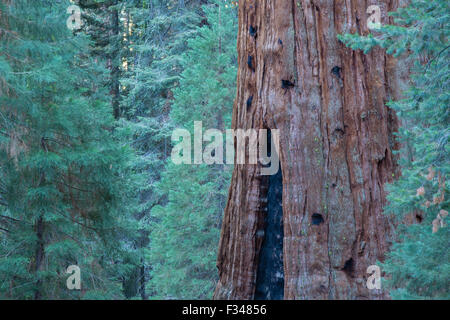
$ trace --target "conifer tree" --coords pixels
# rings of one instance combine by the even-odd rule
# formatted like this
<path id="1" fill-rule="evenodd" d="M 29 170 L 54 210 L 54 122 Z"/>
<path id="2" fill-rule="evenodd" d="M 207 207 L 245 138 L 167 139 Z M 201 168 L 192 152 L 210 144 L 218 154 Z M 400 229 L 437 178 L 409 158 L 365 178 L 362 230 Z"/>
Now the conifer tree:
<path id="1" fill-rule="evenodd" d="M 113 109 L 112 111 L 115 119 L 119 119 L 122 114 L 120 107 L 121 96 L 120 81 L 122 73 L 121 66 L 124 53 L 124 42 L 128 31 L 123 29 L 126 25 L 120 20 L 127 17 L 125 7 L 129 4 L 129 0 L 124 1 L 114 0 L 102 0 L 98 1 L 90 0 L 80 0 L 76 2 L 82 10 L 83 14 L 83 31 L 90 35 L 95 44 L 91 49 L 91 54 L 96 55 L 99 60 L 106 60 L 107 66 L 110 72 L 109 77 L 105 77 L 103 82 L 110 90 L 111 102 Z"/>
<path id="2" fill-rule="evenodd" d="M 153 269 L 150 284 L 157 298 L 200 299 L 209 299 L 217 280 L 216 259 L 222 213 L 225 206 L 232 166 L 218 165 L 174 165 L 169 158 L 166 169 L 162 175 L 161 181 L 157 184 L 159 192 L 167 194 L 168 200 L 167 204 L 154 207 L 152 211 L 154 222 L 151 228 L 150 261 Z M 236 65 L 236 41 L 237 15 L 235 6 L 229 2 L 217 1 L 203 7 L 207 24 L 194 30 L 195 36 L 188 41 L 188 50 L 182 56 L 181 63 L 183 70 L 179 86 L 174 91 L 174 102 L 171 113 L 172 127 L 185 128 L 193 133 L 193 121 L 202 121 L 204 129 L 218 129 L 222 131 L 231 125 L 231 112 L 235 93 Z"/>
<path id="3" fill-rule="evenodd" d="M 66 27 L 68 1 L 40 1 L 39 7 L 31 0 L 1 1 L 0 86 L 0 203 L 0 297 L 7 299 L 100 299 L 121 298 L 122 294 L 119 280 L 130 271 L 125 262 L 127 247 L 136 227 L 130 218 L 135 208 L 133 201 L 139 179 L 132 170 L 132 164 L 136 161 L 133 151 L 119 140 L 114 129 L 114 120 L 105 90 L 98 83 L 106 71 L 88 55 L 90 42 L 83 33 L 74 34 Z M 81 290 L 68 290 L 66 269 L 71 265 L 79 266 L 81 273 Z"/>
<path id="4" fill-rule="evenodd" d="M 140 155 L 140 160 L 136 165 L 136 170 L 143 173 L 147 179 L 142 186 L 140 194 L 141 209 L 136 217 L 140 225 L 140 236 L 135 244 L 140 262 L 133 273 L 134 276 L 125 282 L 127 298 L 138 293 L 145 300 L 154 290 L 145 291 L 146 284 L 150 277 L 151 266 L 144 256 L 148 253 L 149 237 L 149 230 L 152 218 L 150 212 L 155 205 L 164 204 L 167 200 L 166 194 L 158 191 L 157 183 L 161 177 L 165 162 L 170 152 L 170 112 L 173 101 L 173 89 L 177 87 L 183 67 L 181 63 L 181 55 L 186 49 L 186 40 L 192 36 L 194 28 L 201 24 L 203 13 L 199 5 L 204 1 L 197 0 L 188 2 L 180 1 L 154 0 L 150 1 L 130 0 L 122 3 L 123 34 L 127 36 L 121 40 L 121 58 L 123 63 L 121 70 L 121 114 L 124 118 L 121 122 L 122 128 L 134 135 L 130 143 Z"/>

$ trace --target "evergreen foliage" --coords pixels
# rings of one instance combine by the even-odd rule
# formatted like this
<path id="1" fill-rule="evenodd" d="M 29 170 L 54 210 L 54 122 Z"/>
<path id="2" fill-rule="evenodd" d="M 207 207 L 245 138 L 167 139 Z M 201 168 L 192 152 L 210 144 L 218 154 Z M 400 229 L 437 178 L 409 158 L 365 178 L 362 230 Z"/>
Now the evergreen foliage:
<path id="1" fill-rule="evenodd" d="M 131 278 L 125 282 L 127 297 L 133 297 L 139 292 L 143 300 L 154 294 L 153 288 L 146 292 L 145 287 L 150 277 L 151 266 L 145 257 L 149 249 L 149 235 L 152 218 L 149 211 L 156 205 L 167 202 L 167 196 L 158 191 L 157 184 L 161 177 L 167 158 L 170 154 L 170 111 L 173 100 L 173 90 L 178 84 L 182 66 L 180 62 L 181 56 L 186 49 L 186 42 L 196 25 L 200 25 L 202 12 L 200 6 L 201 1 L 197 0 L 186 3 L 182 1 L 168 1 L 154 0 L 150 1 L 130 0 L 121 3 L 121 20 L 126 27 L 121 33 L 127 36 L 121 40 L 121 76 L 120 80 L 121 100 L 121 114 L 123 118 L 120 122 L 121 130 L 128 135 L 132 134 L 132 139 L 128 141 L 141 157 L 134 168 L 146 176 L 139 193 L 140 211 L 136 217 L 140 224 L 139 237 L 135 245 L 139 253 L 140 265 L 136 267 Z"/>
<path id="2" fill-rule="evenodd" d="M 1 206 L 0 211 L 0 298 L 41 299 L 101 299 L 122 298 L 119 280 L 129 272 L 129 265 L 124 263 L 127 252 L 127 243 L 136 228 L 130 217 L 134 210 L 133 197 L 139 178 L 132 170 L 132 163 L 136 161 L 132 150 L 118 140 L 115 132 L 111 106 L 105 98 L 108 94 L 96 84 L 106 71 L 88 56 L 90 42 L 84 34 L 74 35 L 66 26 L 68 1 L 41 1 L 39 7 L 29 0 L 19 0 L 9 3 L 1 2 L 0 87 L 0 131 L 0 189 Z M 69 265 L 77 265 L 81 268 L 82 291 L 70 291 L 66 286 L 66 270 Z"/>
<path id="3" fill-rule="evenodd" d="M 219 165 L 174 165 L 170 160 L 158 185 L 158 191 L 169 196 L 167 203 L 153 208 L 152 215 L 155 219 L 151 229 L 151 246 L 149 258 L 153 269 L 150 286 L 156 293 L 155 298 L 198 299 L 210 299 L 217 279 L 216 258 L 223 210 L 225 206 L 231 174 L 231 166 Z M 195 36 L 188 41 L 188 50 L 182 57 L 182 66 L 184 70 L 181 75 L 180 85 L 174 90 L 174 102 L 171 113 L 172 127 L 184 127 L 193 133 L 193 121 L 202 121 L 204 129 L 216 128 L 223 131 L 231 125 L 231 113 L 235 94 L 236 66 L 236 44 L 237 20 L 235 7 L 221 1 L 203 7 L 207 23 L 203 26 L 195 29 Z"/>

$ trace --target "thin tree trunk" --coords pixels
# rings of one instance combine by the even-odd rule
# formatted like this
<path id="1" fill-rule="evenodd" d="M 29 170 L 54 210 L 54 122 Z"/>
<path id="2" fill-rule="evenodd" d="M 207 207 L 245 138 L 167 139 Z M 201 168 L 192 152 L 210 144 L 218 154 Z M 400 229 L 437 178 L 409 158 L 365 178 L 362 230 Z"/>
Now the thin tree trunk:
<path id="1" fill-rule="evenodd" d="M 388 23 L 386 12 L 394 10 L 398 5 L 398 1 L 325 0 L 240 0 L 239 5 L 239 22 L 238 45 L 239 62 L 237 94 L 233 114 L 233 128 L 280 129 L 280 156 L 282 175 L 282 198 L 271 195 L 270 179 L 260 175 L 260 167 L 252 165 L 236 165 L 233 176 L 223 222 L 218 258 L 219 280 L 214 295 L 214 299 L 253 299 L 258 287 L 257 299 L 274 297 L 279 287 L 260 285 L 263 278 L 258 271 L 258 265 L 276 269 L 282 259 L 282 274 L 277 274 L 284 282 L 284 299 L 378 299 L 387 297 L 386 292 L 366 288 L 367 268 L 383 258 L 392 240 L 393 225 L 382 212 L 386 194 L 384 184 L 399 174 L 392 151 L 398 148 L 393 135 L 398 126 L 396 115 L 385 105 L 389 99 L 398 97 L 398 75 L 395 61 L 378 48 L 367 55 L 347 48 L 337 40 L 337 35 L 350 32 L 367 33 L 367 7 L 372 4 L 380 5 L 382 13 L 382 23 Z M 260 258 L 261 249 L 276 237 L 267 233 L 277 229 L 266 225 L 279 220 L 266 218 L 276 206 L 267 204 L 267 199 L 278 199 L 283 211 L 281 243 L 282 253 L 264 254 Z M 253 103 L 248 108 L 245 103 L 252 95 Z M 295 85 L 282 87 L 284 80 Z M 253 68 L 248 67 L 249 57 L 253 60 Z"/>
<path id="2" fill-rule="evenodd" d="M 146 290 L 145 288 L 146 284 L 146 280 L 145 265 L 143 259 L 141 259 L 140 274 L 139 283 L 140 281 L 140 293 L 142 300 L 147 300 Z"/>
<path id="3" fill-rule="evenodd" d="M 37 274 L 41 267 L 42 263 L 44 259 L 44 238 L 43 240 L 44 229 L 43 214 L 41 214 L 38 219 L 36 223 L 36 234 L 37 240 L 35 252 L 35 266 L 34 271 L 37 278 Z M 34 297 L 35 300 L 40 300 L 42 297 L 42 280 L 37 280 L 35 292 Z"/>
<path id="4" fill-rule="evenodd" d="M 119 119 L 121 115 L 120 108 L 120 85 L 119 81 L 120 71 L 120 48 L 119 41 L 120 43 L 119 34 L 119 14 L 117 8 L 113 8 L 111 13 L 112 17 L 112 39 L 110 43 L 112 47 L 112 52 L 111 61 L 112 65 L 111 69 L 112 93 L 112 101 L 114 118 Z"/>

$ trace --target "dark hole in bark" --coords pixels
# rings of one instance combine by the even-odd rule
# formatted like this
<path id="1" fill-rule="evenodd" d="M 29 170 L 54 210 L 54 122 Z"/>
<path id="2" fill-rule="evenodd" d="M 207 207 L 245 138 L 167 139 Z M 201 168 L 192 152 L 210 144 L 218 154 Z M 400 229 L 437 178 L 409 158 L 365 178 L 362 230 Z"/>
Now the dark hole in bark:
<path id="1" fill-rule="evenodd" d="M 256 282 L 256 288 L 254 298 L 256 300 L 282 300 L 284 297 L 284 279 L 283 256 L 283 240 L 284 236 L 283 225 L 282 194 L 283 187 L 282 180 L 282 172 L 281 166 L 277 173 L 266 178 L 268 184 L 267 199 L 267 206 L 266 215 L 264 221 L 264 237 L 259 255 Z M 270 130 L 267 135 L 270 147 Z"/>
<path id="2" fill-rule="evenodd" d="M 249 69 L 251 69 L 254 73 L 255 69 L 253 61 L 253 59 L 254 61 L 253 56 L 249 55 L 248 58 L 248 65 Z"/>
<path id="3" fill-rule="evenodd" d="M 324 221 L 323 217 L 322 215 L 318 213 L 314 213 L 312 216 L 312 224 L 315 225 L 319 225 L 323 223 Z"/>
<path id="4" fill-rule="evenodd" d="M 249 97 L 246 103 L 247 109 L 247 111 L 249 111 L 251 107 L 253 99 L 253 95 Z"/>
<path id="5" fill-rule="evenodd" d="M 282 84 L 281 86 L 282 88 L 287 90 L 288 89 L 293 88 L 291 87 L 295 87 L 295 83 L 294 83 L 289 80 L 281 80 Z"/>
<path id="6" fill-rule="evenodd" d="M 249 28 L 249 32 L 252 37 L 256 37 L 257 29 L 255 27 L 251 26 Z"/>
<path id="7" fill-rule="evenodd" d="M 337 135 L 342 137 L 345 133 L 344 129 L 340 128 L 337 128 L 336 127 L 335 132 Z"/>
<path id="8" fill-rule="evenodd" d="M 351 277 L 353 276 L 354 268 L 354 262 L 352 258 L 350 258 L 350 259 L 346 261 L 342 270 L 343 271 L 349 276 Z"/>
<path id="9" fill-rule="evenodd" d="M 421 223 L 423 219 L 422 216 L 421 216 L 417 214 L 416 217 L 417 221 L 420 223 Z"/>
<path id="10" fill-rule="evenodd" d="M 340 79 L 341 77 L 341 68 L 338 66 L 334 66 L 331 70 L 331 71 L 334 75 Z"/>

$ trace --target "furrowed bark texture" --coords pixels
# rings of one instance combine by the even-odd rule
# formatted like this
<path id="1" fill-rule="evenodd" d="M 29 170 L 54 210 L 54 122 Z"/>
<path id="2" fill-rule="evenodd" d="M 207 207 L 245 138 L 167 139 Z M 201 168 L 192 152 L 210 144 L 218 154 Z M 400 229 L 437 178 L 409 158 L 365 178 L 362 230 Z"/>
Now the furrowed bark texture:
<path id="1" fill-rule="evenodd" d="M 383 258 L 392 240 L 393 225 L 382 213 L 386 193 L 383 186 L 399 174 L 392 151 L 398 147 L 393 135 L 398 126 L 396 115 L 386 105 L 387 100 L 399 97 L 401 78 L 396 61 L 377 48 L 367 55 L 347 48 L 337 40 L 337 34 L 356 33 L 368 34 L 366 8 L 373 4 L 381 7 L 382 23 L 389 23 L 386 12 L 396 10 L 399 1 L 315 0 L 240 0 L 239 5 L 239 23 L 238 44 L 239 64 L 237 94 L 233 115 L 233 128 L 280 129 L 280 157 L 283 181 L 282 205 L 283 211 L 283 250 L 284 282 L 284 299 L 387 299 L 387 293 L 381 290 L 368 290 L 366 286 L 367 268 Z M 253 299 L 255 295 L 260 252 L 264 242 L 267 210 L 268 178 L 260 175 L 260 167 L 253 165 L 236 165 L 233 176 L 223 223 L 218 258 L 219 280 L 214 295 L 214 299 Z M 283 85 L 283 80 L 288 80 L 294 87 Z M 252 104 L 247 103 L 253 95 Z"/>

